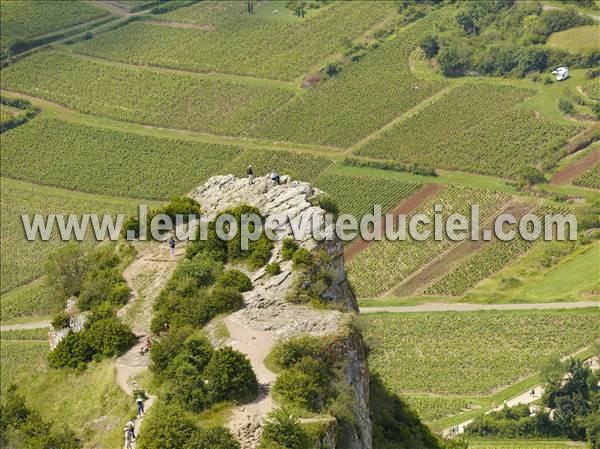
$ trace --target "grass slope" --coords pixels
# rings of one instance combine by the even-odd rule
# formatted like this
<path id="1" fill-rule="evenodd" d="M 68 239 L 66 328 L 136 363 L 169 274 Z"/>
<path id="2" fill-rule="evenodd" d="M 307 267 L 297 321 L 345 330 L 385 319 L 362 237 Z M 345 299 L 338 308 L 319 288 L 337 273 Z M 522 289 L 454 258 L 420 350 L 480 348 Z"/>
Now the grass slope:
<path id="1" fill-rule="evenodd" d="M 551 34 L 546 43 L 549 47 L 565 50 L 572 53 L 578 53 L 589 50 L 600 49 L 600 27 L 596 24 L 592 25 L 582 26 Z"/>

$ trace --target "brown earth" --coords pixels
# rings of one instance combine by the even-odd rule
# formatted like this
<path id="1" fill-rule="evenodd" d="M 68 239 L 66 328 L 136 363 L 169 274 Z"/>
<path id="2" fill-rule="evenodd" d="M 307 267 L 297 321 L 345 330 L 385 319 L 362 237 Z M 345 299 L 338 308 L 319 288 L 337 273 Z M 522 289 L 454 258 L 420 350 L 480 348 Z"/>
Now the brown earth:
<path id="1" fill-rule="evenodd" d="M 439 191 L 445 187 L 439 184 L 426 184 L 419 190 L 412 195 L 402 201 L 393 209 L 386 213 L 394 215 L 407 214 L 431 198 Z M 366 241 L 361 238 L 356 240 L 347 246 L 344 252 L 344 257 L 346 261 L 351 260 L 354 256 L 368 247 L 371 241 Z M 385 222 L 383 221 L 377 224 L 381 227 L 383 236 Z"/>
<path id="2" fill-rule="evenodd" d="M 567 166 L 559 171 L 551 178 L 550 183 L 554 185 L 560 185 L 569 183 L 579 175 L 600 161 L 600 148 L 592 151 L 581 159 Z"/>
<path id="3" fill-rule="evenodd" d="M 447 251 L 439 256 L 435 259 L 418 270 L 400 284 L 391 289 L 389 293 L 383 296 L 410 296 L 421 292 L 427 285 L 449 273 L 463 262 L 467 258 L 483 250 L 491 241 L 487 241 L 480 238 L 479 240 L 468 240 L 455 244 Z M 516 200 L 508 203 L 501 212 L 487 220 L 482 226 L 482 230 L 489 230 L 493 231 L 494 220 L 497 215 L 504 214 L 511 214 L 518 220 L 524 215 L 535 208 L 535 203 L 520 200 Z"/>

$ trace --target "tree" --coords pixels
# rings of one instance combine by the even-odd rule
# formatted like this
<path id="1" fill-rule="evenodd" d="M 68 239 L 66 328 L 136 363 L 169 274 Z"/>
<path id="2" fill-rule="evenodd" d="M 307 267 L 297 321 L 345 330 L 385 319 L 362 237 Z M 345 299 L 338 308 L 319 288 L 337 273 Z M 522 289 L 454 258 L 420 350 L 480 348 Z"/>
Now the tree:
<path id="1" fill-rule="evenodd" d="M 466 60 L 456 47 L 452 46 L 446 46 L 441 49 L 438 54 L 437 59 L 443 74 L 447 76 L 458 76 L 464 74 L 466 66 Z"/>
<path id="2" fill-rule="evenodd" d="M 256 376 L 252 369 L 250 362 L 243 354 L 229 347 L 225 347 L 216 350 L 213 355 L 205 370 L 204 375 L 207 381 L 209 396 L 211 402 L 232 401 L 239 403 L 243 403 L 251 401 L 258 395 L 259 387 Z"/>
<path id="3" fill-rule="evenodd" d="M 572 114 L 574 111 L 574 107 L 572 103 L 568 100 L 563 98 L 560 98 L 558 106 L 560 111 L 567 115 Z"/>
<path id="4" fill-rule="evenodd" d="M 49 255 L 45 264 L 46 282 L 50 289 L 53 289 L 58 298 L 66 300 L 69 296 L 75 296 L 79 295 L 84 277 L 91 267 L 92 263 L 89 253 L 78 243 L 69 243 Z"/>
<path id="5" fill-rule="evenodd" d="M 270 413 L 264 426 L 259 449 L 307 449 L 310 442 L 308 436 L 301 427 L 299 421 L 285 409 L 279 408 Z"/>
<path id="6" fill-rule="evenodd" d="M 546 180 L 542 172 L 536 168 L 528 166 L 529 167 L 524 167 L 520 169 L 517 174 L 519 180 L 521 184 L 532 185 L 539 184 L 545 182 Z"/>
<path id="7" fill-rule="evenodd" d="M 438 41 L 436 37 L 431 35 L 428 35 L 423 38 L 420 43 L 420 47 L 423 51 L 428 60 L 437 55 L 439 49 L 439 45 Z"/>

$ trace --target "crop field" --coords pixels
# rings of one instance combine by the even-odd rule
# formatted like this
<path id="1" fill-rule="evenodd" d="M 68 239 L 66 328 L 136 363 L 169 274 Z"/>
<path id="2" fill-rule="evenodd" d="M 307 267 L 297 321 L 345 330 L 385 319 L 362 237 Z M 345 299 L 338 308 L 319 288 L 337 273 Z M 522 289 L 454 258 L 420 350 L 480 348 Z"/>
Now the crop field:
<path id="1" fill-rule="evenodd" d="M 0 200 L 0 207 L 2 218 L 0 229 L 0 238 L 2 250 L 0 254 L 1 258 L 2 294 L 35 278 L 39 277 L 42 273 L 45 256 L 63 243 L 57 233 L 53 233 L 52 238 L 45 243 L 38 238 L 34 241 L 26 241 L 20 214 L 41 214 L 45 216 L 50 213 L 75 214 L 91 213 L 104 214 L 131 213 L 135 211 L 136 202 L 129 200 L 95 196 L 39 186 L 3 178 L 1 182 L 2 194 Z M 91 240 L 89 231 L 87 237 Z"/>
<path id="2" fill-rule="evenodd" d="M 24 39 L 28 39 L 53 32 L 63 28 L 70 27 L 109 14 L 106 10 L 95 6 L 89 2 L 71 1 L 50 1 L 2 0 L 2 11 L 0 15 L 0 39 L 2 48 L 6 47 L 12 39 L 19 37 Z"/>
<path id="3" fill-rule="evenodd" d="M 5 331 L 0 331 L 0 338 L 3 342 L 6 341 L 36 341 L 47 342 L 48 338 L 48 332 L 49 328 L 38 328 L 34 329 L 21 329 Z"/>
<path id="4" fill-rule="evenodd" d="M 477 408 L 477 407 L 469 398 L 445 396 L 432 396 L 406 395 L 400 396 L 404 401 L 408 403 L 410 407 L 418 413 L 420 418 L 427 422 L 429 422 L 449 416 L 458 414 L 462 412 Z"/>
<path id="5" fill-rule="evenodd" d="M 78 125 L 52 118 L 42 116 L 2 135 L 1 175 L 48 185 L 95 193 L 153 199 L 167 199 L 172 196 L 186 193 L 220 170 L 223 165 L 240 154 L 242 150 L 234 146 L 210 144 L 167 138 L 159 138 Z M 32 150 L 23 151 L 24 147 Z"/>
<path id="6" fill-rule="evenodd" d="M 4 390 L 8 386 L 19 378 L 28 373 L 31 372 L 44 363 L 46 355 L 48 352 L 48 344 L 46 341 L 40 342 L 27 342 L 2 340 L 0 347 L 0 364 L 2 368 L 0 371 L 0 390 Z"/>
<path id="7" fill-rule="evenodd" d="M 407 240 L 395 241 L 385 239 L 373 242 L 363 251 L 357 254 L 346 266 L 349 277 L 359 297 L 371 297 L 380 295 L 394 286 L 420 267 L 429 262 L 445 250 L 455 243 L 446 238 L 438 241 L 431 238 L 421 242 L 416 242 L 407 237 Z M 491 191 L 450 186 L 441 191 L 432 199 L 417 210 L 413 211 L 410 216 L 420 213 L 433 217 L 434 205 L 441 205 L 443 209 L 442 217 L 446 217 L 454 212 L 470 216 L 470 204 L 479 204 L 481 220 L 489 216 L 508 200 L 507 195 Z"/>
<path id="8" fill-rule="evenodd" d="M 46 316 L 54 314 L 60 311 L 64 306 L 62 302 L 52 297 L 45 286 L 42 279 L 30 283 L 14 289 L 0 296 L 0 321 L 4 322 L 10 320 L 23 317 Z"/>
<path id="9" fill-rule="evenodd" d="M 590 168 L 573 180 L 573 184 L 578 186 L 600 190 L 600 163 L 596 163 L 595 165 Z"/>
<path id="10" fill-rule="evenodd" d="M 585 92 L 591 98 L 600 101 L 600 81 L 596 79 L 595 80 L 591 80 L 587 81 L 583 84 L 583 88 Z"/>
<path id="11" fill-rule="evenodd" d="M 340 214 L 350 214 L 358 218 L 367 213 L 373 213 L 373 205 L 380 204 L 383 214 L 420 188 L 420 184 L 402 181 L 364 176 L 356 176 L 341 174 L 331 170 L 323 173 L 314 181 L 314 185 L 333 197 L 338 202 Z"/>
<path id="12" fill-rule="evenodd" d="M 226 165 L 219 174 L 227 174 L 231 173 L 237 176 L 245 176 L 248 165 L 252 165 L 255 176 L 262 176 L 270 173 L 274 170 L 283 175 L 288 175 L 295 179 L 311 182 L 324 170 L 334 162 L 324 157 L 313 155 L 281 150 L 258 150 L 253 149 L 247 150 L 230 164 Z"/>
<path id="13" fill-rule="evenodd" d="M 545 154 L 545 145 L 560 139 L 565 139 L 577 133 L 578 127 L 550 122 L 541 118 L 536 118 L 533 112 L 515 109 L 518 104 L 533 95 L 535 91 L 515 87 L 479 83 L 460 86 L 416 114 L 405 119 L 355 151 L 356 155 L 380 159 L 419 162 L 427 166 L 460 170 L 505 177 L 515 173 L 522 167 L 535 164 Z"/>
<path id="14" fill-rule="evenodd" d="M 549 311 L 507 312 L 503 311 L 414 314 L 376 314 L 363 317 L 366 338 L 372 349 L 370 360 L 370 367 L 382 376 L 386 384 L 398 393 L 422 393 L 448 395 L 486 395 L 497 389 L 511 384 L 542 369 L 547 361 L 573 353 L 600 339 L 600 316 L 595 308 L 570 311 Z"/>
<path id="15" fill-rule="evenodd" d="M 276 110 L 294 95 L 289 89 L 236 82 L 178 73 L 169 73 L 145 68 L 129 67 L 102 61 L 92 61 L 82 57 L 56 51 L 41 51 L 2 70 L 2 88 L 22 92 L 64 105 L 75 110 L 117 120 L 164 127 L 221 133 L 239 134 L 253 123 Z"/>
<path id="16" fill-rule="evenodd" d="M 446 81 L 427 81 L 416 78 L 411 72 L 408 65 L 409 56 L 417 46 L 421 37 L 429 31 L 435 14 L 431 18 L 427 17 L 399 33 L 395 39 L 384 42 L 377 48 L 369 52 L 359 61 L 343 67 L 341 73 L 315 86 L 303 95 L 290 102 L 268 121 L 264 122 L 249 130 L 249 135 L 296 142 L 321 144 L 347 147 L 375 131 L 446 86 Z"/>
<path id="17" fill-rule="evenodd" d="M 74 50 L 83 54 L 129 63 L 150 65 L 196 72 L 215 72 L 281 80 L 292 80 L 306 73 L 326 58 L 341 52 L 347 39 L 353 40 L 396 10 L 392 2 L 342 2 L 323 7 L 321 11 L 305 20 L 284 20 L 247 14 L 245 2 L 211 2 L 207 1 L 160 16 L 154 22 L 136 22 L 121 29 L 102 34 L 97 38 L 78 45 Z"/>
<path id="18" fill-rule="evenodd" d="M 483 441 L 469 439 L 469 448 L 478 449 L 589 449 L 586 443 L 555 440 L 496 440 L 498 441 L 492 439 Z"/>

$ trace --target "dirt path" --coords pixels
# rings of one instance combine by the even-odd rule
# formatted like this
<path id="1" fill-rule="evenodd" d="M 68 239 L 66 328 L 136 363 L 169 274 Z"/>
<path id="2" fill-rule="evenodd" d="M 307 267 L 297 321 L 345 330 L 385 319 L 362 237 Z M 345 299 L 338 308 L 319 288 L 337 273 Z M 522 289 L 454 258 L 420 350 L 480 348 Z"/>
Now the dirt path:
<path id="1" fill-rule="evenodd" d="M 259 436 L 257 432 L 259 425 L 270 411 L 276 407 L 271 394 L 271 388 L 276 379 L 276 375 L 265 366 L 264 361 L 276 342 L 276 338 L 269 332 L 251 329 L 245 325 L 237 321 L 234 316 L 230 315 L 223 320 L 230 334 L 230 346 L 246 355 L 250 361 L 260 385 L 259 397 L 252 402 L 233 408 L 229 426 L 232 432 L 242 443 L 244 447 L 252 447 Z"/>
<path id="2" fill-rule="evenodd" d="M 41 321 L 37 321 L 33 322 L 23 323 L 4 325 L 0 325 L 0 331 L 23 330 L 31 329 L 46 328 L 50 328 L 51 324 L 51 320 L 43 320 Z"/>
<path id="3" fill-rule="evenodd" d="M 600 308 L 600 301 L 582 301 L 578 302 L 533 303 L 501 304 L 480 304 L 458 303 L 430 303 L 414 306 L 367 307 L 360 307 L 360 314 L 379 313 L 412 313 L 435 312 L 465 312 L 495 310 L 552 310 L 565 309 L 588 308 L 593 307 Z"/>
<path id="4" fill-rule="evenodd" d="M 558 185 L 567 184 L 582 173 L 600 161 L 600 148 L 596 148 L 588 153 L 585 157 L 568 165 L 553 175 L 550 181 L 551 185 Z"/>
<path id="5" fill-rule="evenodd" d="M 147 20 L 143 23 L 160 26 L 184 29 L 199 29 L 204 30 L 209 32 L 213 32 L 217 29 L 213 25 L 209 24 L 205 24 L 189 23 L 172 21 L 162 20 Z"/>
<path id="6" fill-rule="evenodd" d="M 407 214 L 431 198 L 439 191 L 445 187 L 440 184 L 426 184 L 419 190 L 399 203 L 399 205 L 387 213 L 393 215 Z M 372 242 L 361 239 L 357 239 L 346 248 L 344 252 L 344 259 L 348 261 L 367 248 Z M 382 235 L 384 235 L 385 229 L 385 221 L 375 224 L 380 226 L 382 231 Z"/>
<path id="7" fill-rule="evenodd" d="M 422 292 L 426 286 L 438 279 L 449 273 L 469 257 L 481 251 L 494 240 L 487 241 L 482 239 L 476 240 L 469 239 L 462 242 L 452 245 L 449 250 L 443 253 L 411 275 L 400 283 L 383 296 L 399 297 L 410 296 Z M 518 220 L 524 215 L 535 208 L 535 204 L 529 201 L 519 199 L 510 202 L 502 209 L 500 213 L 490 217 L 482 227 L 483 230 L 493 230 L 493 223 L 496 216 L 502 214 L 511 214 Z"/>
<path id="8" fill-rule="evenodd" d="M 137 244 L 138 255 L 135 260 L 124 270 L 123 275 L 132 292 L 130 301 L 118 311 L 118 317 L 131 326 L 133 332 L 138 338 L 138 342 L 128 351 L 114 361 L 116 372 L 116 382 L 126 394 L 133 396 L 134 390 L 140 389 L 138 377 L 148 368 L 150 360 L 148 354 L 142 355 L 140 351 L 150 333 L 150 326 L 154 301 L 174 270 L 177 262 L 185 251 L 181 248 L 177 249 L 175 258 L 170 258 L 166 244 L 150 243 Z M 145 411 L 147 412 L 157 398 L 148 394 L 149 398 L 145 402 Z M 137 434 L 143 422 L 144 417 L 134 420 Z"/>

